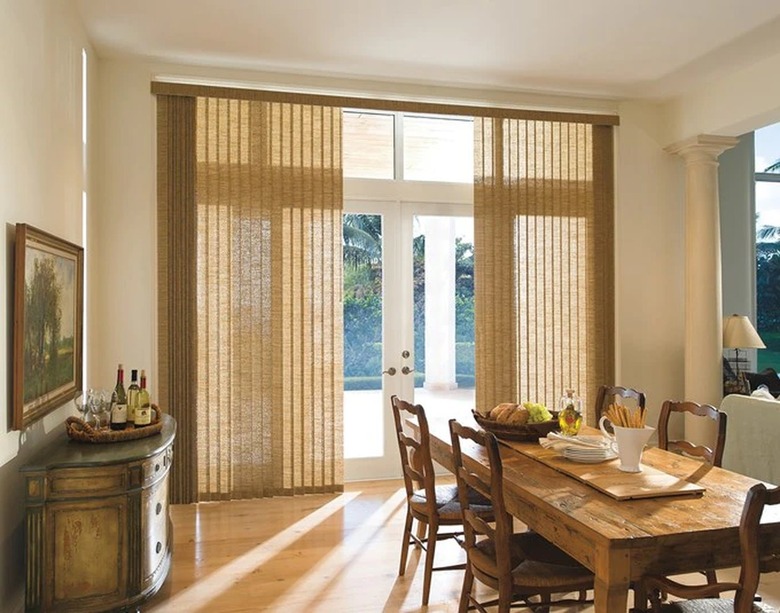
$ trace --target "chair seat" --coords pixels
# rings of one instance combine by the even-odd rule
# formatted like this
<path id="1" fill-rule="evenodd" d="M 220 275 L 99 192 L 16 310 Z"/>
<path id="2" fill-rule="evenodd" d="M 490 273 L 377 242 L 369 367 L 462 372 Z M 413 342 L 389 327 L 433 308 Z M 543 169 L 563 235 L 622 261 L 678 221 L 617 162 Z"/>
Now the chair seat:
<path id="1" fill-rule="evenodd" d="M 665 613 L 734 613 L 734 599 L 697 599 L 697 600 L 663 603 L 661 611 Z M 765 603 L 757 602 L 753 604 L 752 613 L 777 613 L 777 609 Z"/>
<path id="2" fill-rule="evenodd" d="M 458 497 L 457 485 L 436 485 L 435 490 L 437 511 L 442 522 L 462 523 L 462 512 Z M 471 489 L 469 495 L 470 509 L 485 519 L 493 518 L 493 510 L 490 501 Z M 409 500 L 410 506 L 419 513 L 426 513 L 426 490 L 417 490 Z"/>
<path id="3" fill-rule="evenodd" d="M 538 534 L 531 531 L 512 535 L 510 542 L 510 557 L 514 583 L 530 589 L 538 589 L 542 591 L 553 591 L 565 587 L 565 591 L 590 589 L 593 582 L 593 574 L 572 558 Z M 497 569 L 495 546 L 492 540 L 486 539 L 481 541 L 470 551 L 469 559 L 474 568 L 488 575 L 495 576 Z"/>

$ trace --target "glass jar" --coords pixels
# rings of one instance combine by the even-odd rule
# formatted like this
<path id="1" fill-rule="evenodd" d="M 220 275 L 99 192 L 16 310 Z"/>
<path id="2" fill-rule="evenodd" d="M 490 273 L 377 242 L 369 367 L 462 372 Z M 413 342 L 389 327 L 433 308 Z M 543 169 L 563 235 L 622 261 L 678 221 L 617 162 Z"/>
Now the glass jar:
<path id="1" fill-rule="evenodd" d="M 561 432 L 565 435 L 572 436 L 578 433 L 582 424 L 582 402 L 573 389 L 567 389 L 559 403 L 559 415 L 558 419 Z"/>

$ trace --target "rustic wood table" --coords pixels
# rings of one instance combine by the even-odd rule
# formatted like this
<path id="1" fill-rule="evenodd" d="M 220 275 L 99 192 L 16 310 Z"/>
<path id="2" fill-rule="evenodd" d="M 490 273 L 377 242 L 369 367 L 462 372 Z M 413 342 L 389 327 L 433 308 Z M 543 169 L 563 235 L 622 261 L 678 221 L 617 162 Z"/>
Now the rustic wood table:
<path id="1" fill-rule="evenodd" d="M 740 564 L 738 528 L 747 491 L 757 480 L 722 469 L 705 466 L 697 461 L 655 448 L 645 449 L 641 463 L 705 488 L 704 493 L 619 500 L 523 452 L 515 444 L 500 446 L 504 467 L 504 495 L 508 511 L 593 571 L 595 575 L 595 612 L 600 613 L 622 613 L 627 610 L 629 585 L 646 574 L 672 574 L 694 572 L 701 569 L 734 567 Z M 464 424 L 476 427 L 473 417 L 466 412 L 444 415 L 428 414 L 433 459 L 449 470 L 453 470 L 448 419 L 454 417 Z M 762 520 L 762 546 L 780 549 L 780 510 L 768 510 Z M 478 448 L 466 446 L 464 462 L 477 473 L 487 458 Z M 613 461 L 588 466 L 594 471 L 605 470 Z M 634 602 L 637 610 L 644 610 L 645 602 Z M 411 421 L 406 423 L 413 431 L 417 425 Z M 599 431 L 586 429 L 587 433 L 594 434 Z"/>

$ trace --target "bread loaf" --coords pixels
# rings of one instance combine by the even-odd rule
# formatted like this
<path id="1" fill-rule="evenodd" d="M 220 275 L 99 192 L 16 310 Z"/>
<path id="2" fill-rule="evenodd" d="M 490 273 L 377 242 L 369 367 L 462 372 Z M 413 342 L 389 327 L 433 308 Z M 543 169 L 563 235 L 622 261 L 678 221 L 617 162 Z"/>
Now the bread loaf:
<path id="1" fill-rule="evenodd" d="M 527 409 L 521 406 L 517 406 L 512 410 L 511 414 L 506 422 L 507 424 L 516 425 L 523 425 L 527 423 L 529 418 L 529 413 Z"/>
<path id="2" fill-rule="evenodd" d="M 517 405 L 513 403 L 501 403 L 491 410 L 489 417 L 491 420 L 499 422 L 504 422 L 508 419 L 511 412 L 515 409 Z"/>

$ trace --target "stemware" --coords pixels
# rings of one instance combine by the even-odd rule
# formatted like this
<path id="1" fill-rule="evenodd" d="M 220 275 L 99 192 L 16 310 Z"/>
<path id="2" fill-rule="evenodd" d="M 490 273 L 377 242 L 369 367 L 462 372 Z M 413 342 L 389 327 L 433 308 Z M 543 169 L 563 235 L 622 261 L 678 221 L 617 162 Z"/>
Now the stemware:
<path id="1" fill-rule="evenodd" d="M 90 410 L 94 418 L 96 428 L 100 430 L 108 428 L 109 422 L 108 403 L 106 399 L 106 393 L 104 390 L 96 389 L 91 389 L 89 392 L 89 402 Z"/>
<path id="2" fill-rule="evenodd" d="M 81 415 L 82 419 L 85 423 L 89 421 L 90 406 L 88 399 L 88 394 L 86 394 L 82 391 L 78 390 L 73 400 L 73 402 L 77 410 Z"/>

